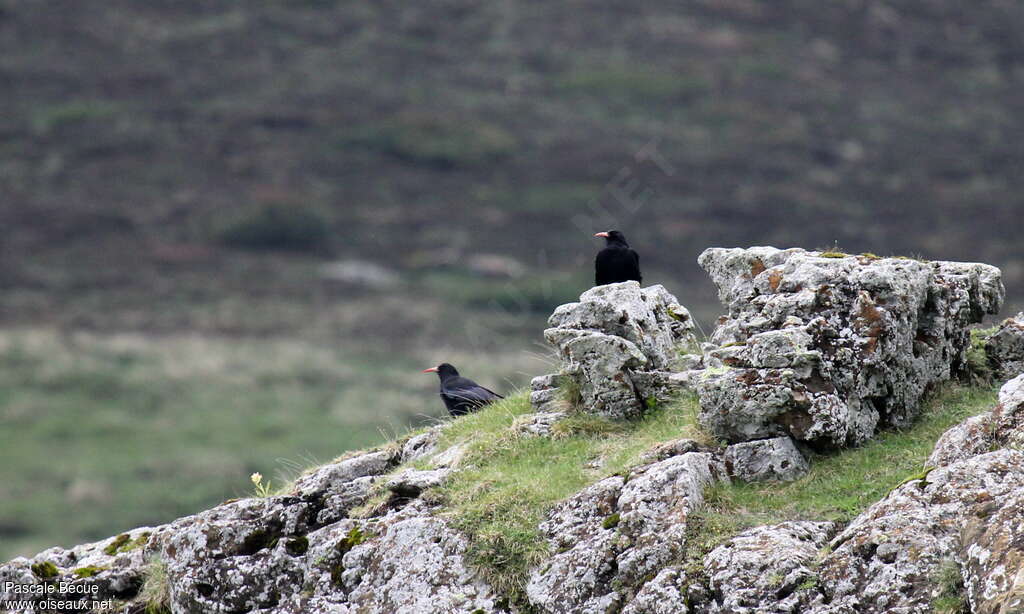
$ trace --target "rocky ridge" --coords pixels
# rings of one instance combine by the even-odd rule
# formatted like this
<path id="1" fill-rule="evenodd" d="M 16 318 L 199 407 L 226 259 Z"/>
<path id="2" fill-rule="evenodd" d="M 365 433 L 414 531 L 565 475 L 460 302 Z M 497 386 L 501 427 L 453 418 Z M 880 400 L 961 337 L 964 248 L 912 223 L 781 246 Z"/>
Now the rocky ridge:
<path id="1" fill-rule="evenodd" d="M 98 597 L 116 599 L 122 612 L 142 612 L 154 590 L 165 598 L 162 611 L 286 613 L 465 612 L 642 613 L 808 612 L 819 614 L 866 612 L 931 612 L 943 569 L 958 578 L 971 613 L 1024 611 L 1020 534 L 1024 496 L 1024 456 L 1016 449 L 1023 440 L 1024 374 L 1003 385 L 998 406 L 947 431 L 936 444 L 926 471 L 900 486 L 845 526 L 830 522 L 790 522 L 743 531 L 705 554 L 696 568 L 683 558 L 708 486 L 725 480 L 795 479 L 808 469 L 801 447 L 856 444 L 886 425 L 905 425 L 913 419 L 925 390 L 964 369 L 969 324 L 998 309 L 1003 294 L 997 269 L 980 264 L 887 262 L 867 257 L 830 258 L 814 252 L 754 248 L 747 250 L 709 250 L 700 259 L 718 284 L 729 312 L 700 354 L 689 315 L 663 287 L 641 288 L 634 281 L 596 288 L 556 312 L 545 336 L 563 355 L 564 372 L 535 380 L 530 397 L 544 411 L 515 426 L 524 437 L 549 437 L 568 408 L 563 401 L 566 386 L 578 390 L 580 409 L 615 417 L 635 416 L 683 388 L 700 394 L 703 423 L 731 446 L 713 447 L 687 439 L 663 443 L 627 472 L 600 480 L 553 507 L 540 527 L 551 555 L 528 574 L 525 603 L 511 603 L 467 562 L 468 539 L 452 528 L 424 494 L 460 470 L 461 448 L 438 445 L 444 425 L 387 447 L 323 466 L 297 480 L 287 494 L 234 501 L 159 527 L 142 528 L 93 544 L 49 550 L 0 565 L 0 600 L 26 598 L 3 587 L 65 581 L 94 588 Z M 383 490 L 391 497 L 365 517 L 350 516 Z M 882 412 L 879 389 L 893 392 Z"/>

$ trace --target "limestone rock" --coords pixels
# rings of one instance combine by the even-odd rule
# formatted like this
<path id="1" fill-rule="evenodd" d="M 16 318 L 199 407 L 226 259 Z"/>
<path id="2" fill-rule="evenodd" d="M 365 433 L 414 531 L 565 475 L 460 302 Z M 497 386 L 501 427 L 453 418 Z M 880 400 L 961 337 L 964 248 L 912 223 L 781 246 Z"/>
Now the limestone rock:
<path id="1" fill-rule="evenodd" d="M 387 489 L 396 495 L 408 498 L 416 498 L 425 490 L 442 484 L 453 471 L 449 467 L 430 470 L 406 470 L 399 473 L 389 480 L 386 484 Z"/>
<path id="2" fill-rule="evenodd" d="M 785 435 L 824 449 L 859 444 L 871 437 L 878 427 L 906 427 L 916 417 L 923 394 L 934 385 L 964 372 L 969 336 L 968 326 L 999 310 L 1004 296 L 999 270 L 989 265 L 860 256 L 826 257 L 817 252 L 760 247 L 746 250 L 714 248 L 705 251 L 698 260 L 719 288 L 719 294 L 728 309 L 711 339 L 719 346 L 705 353 L 702 365 L 710 375 L 693 380 L 701 397 L 701 422 L 717 436 L 735 442 Z"/>
<path id="3" fill-rule="evenodd" d="M 963 569 L 973 612 L 985 601 L 980 595 L 1019 595 L 1005 569 L 999 569 L 994 559 L 1019 560 L 1020 548 L 1005 536 L 1019 531 L 1020 498 L 1024 493 L 1024 454 L 1009 449 L 979 455 L 933 470 L 923 478 L 906 483 L 862 514 L 831 542 L 832 552 L 823 561 L 819 570 L 819 588 L 829 605 L 809 610 L 815 614 L 830 612 L 861 612 L 867 614 L 890 612 L 928 612 L 936 589 L 935 580 L 941 567 L 948 564 L 958 565 Z M 1009 524 L 993 525 L 992 519 L 1004 519 Z M 980 526 L 974 519 L 986 519 Z"/>
<path id="4" fill-rule="evenodd" d="M 416 513 L 399 514 L 378 524 L 373 530 L 380 532 L 380 536 L 356 546 L 344 556 L 344 583 L 348 593 L 348 601 L 352 610 L 369 614 L 388 614 L 399 612 L 435 613 L 476 612 L 490 613 L 503 610 L 498 605 L 499 597 L 466 564 L 463 557 L 466 549 L 466 539 L 445 525 L 443 521 Z"/>
<path id="5" fill-rule="evenodd" d="M 1013 378 L 1024 372 L 1024 311 L 1011 318 L 1006 319 L 988 339 L 986 343 L 986 353 L 995 364 L 996 370 L 1000 377 L 1007 379 Z"/>
<path id="6" fill-rule="evenodd" d="M 685 572 L 677 567 L 667 567 L 662 570 L 650 581 L 646 583 L 622 611 L 622 614 L 687 614 L 691 612 L 687 595 L 688 580 Z"/>
<path id="7" fill-rule="evenodd" d="M 600 481 L 557 506 L 540 527 L 554 551 L 548 562 L 531 572 L 526 592 L 532 604 L 545 612 L 561 614 L 603 612 L 624 606 L 631 592 L 637 590 L 647 578 L 655 576 L 679 557 L 685 548 L 687 518 L 703 504 L 703 488 L 716 480 L 727 479 L 722 464 L 709 453 L 691 452 L 638 468 L 631 472 L 628 480 L 617 476 Z"/>
<path id="8" fill-rule="evenodd" d="M 595 287 L 582 294 L 579 302 L 559 306 L 549 320 L 550 328 L 545 331 L 545 339 L 557 348 L 563 363 L 563 373 L 578 383 L 583 408 L 594 413 L 619 418 L 639 415 L 645 410 L 645 399 L 634 380 L 635 372 L 671 371 L 681 346 L 696 346 L 695 327 L 689 312 L 660 285 L 640 289 L 638 282 L 630 281 Z"/>
<path id="9" fill-rule="evenodd" d="M 789 437 L 779 437 L 770 439 L 752 441 L 731 445 L 725 451 L 725 465 L 731 476 L 744 481 L 761 481 L 765 480 L 788 481 L 796 480 L 806 474 L 810 467 L 808 462 Z"/>
<path id="10" fill-rule="evenodd" d="M 531 380 L 530 393 L 530 401 L 534 411 L 539 413 L 556 411 L 561 407 L 560 374 L 549 374 L 535 377 Z"/>
<path id="11" fill-rule="evenodd" d="M 517 431 L 523 434 L 542 436 L 551 436 L 554 424 L 568 415 L 564 412 L 547 412 L 545 413 L 537 413 L 525 416 L 515 424 Z"/>
<path id="12" fill-rule="evenodd" d="M 759 527 L 741 533 L 715 549 L 703 558 L 703 566 L 708 578 L 711 598 L 709 602 L 701 605 L 698 611 L 710 614 L 798 613 L 803 611 L 813 601 L 820 598 L 813 588 L 816 579 L 815 568 L 821 550 L 838 529 L 838 524 L 829 522 L 786 522 L 778 525 Z"/>
<path id="13" fill-rule="evenodd" d="M 1024 445 L 1024 374 L 1004 384 L 999 393 L 999 404 L 991 411 L 970 418 L 945 432 L 940 438 L 926 464 L 933 467 L 942 466 L 999 448 Z"/>
<path id="14" fill-rule="evenodd" d="M 426 432 L 409 438 L 402 444 L 401 462 L 405 463 L 429 456 L 435 452 L 437 447 L 437 443 L 440 437 L 441 431 L 441 427 L 434 427 Z"/>

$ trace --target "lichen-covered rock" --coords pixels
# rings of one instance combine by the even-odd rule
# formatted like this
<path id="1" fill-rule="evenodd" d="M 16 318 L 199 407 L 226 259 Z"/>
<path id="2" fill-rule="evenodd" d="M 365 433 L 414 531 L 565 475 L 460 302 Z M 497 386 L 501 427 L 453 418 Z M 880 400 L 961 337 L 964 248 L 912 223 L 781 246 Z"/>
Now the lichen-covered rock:
<path id="1" fill-rule="evenodd" d="M 727 448 L 724 455 L 725 465 L 731 476 L 744 481 L 762 481 L 766 480 L 785 481 L 793 481 L 805 475 L 810 468 L 807 460 L 794 444 L 790 437 L 780 437 L 770 439 L 751 441 L 732 445 Z"/>
<path id="2" fill-rule="evenodd" d="M 94 594 L 113 599 L 130 599 L 136 596 L 144 584 L 144 570 L 147 560 L 146 549 L 156 528 L 143 527 L 102 541 L 76 546 L 70 549 L 56 547 L 45 550 L 30 559 L 21 557 L 0 565 L 0 603 L 23 601 L 35 603 L 48 599 L 70 599 Z M 41 593 L 17 593 L 13 587 L 41 586 L 48 582 L 65 582 L 74 587 L 66 596 Z"/>
<path id="3" fill-rule="evenodd" d="M 1007 614 L 1013 612 L 1024 612 L 1024 544 L 1021 540 L 1024 527 L 1024 493 L 1018 492 L 1007 500 L 986 505 L 967 521 L 961 535 L 961 548 L 959 553 L 967 596 L 973 614 Z"/>
<path id="4" fill-rule="evenodd" d="M 386 486 L 389 491 L 401 497 L 412 498 L 418 497 L 426 489 L 442 485 L 452 472 L 449 467 L 429 470 L 417 470 L 409 469 L 400 472 L 386 482 Z"/>
<path id="5" fill-rule="evenodd" d="M 379 537 L 363 542 L 344 555 L 343 581 L 348 593 L 348 601 L 352 610 L 366 614 L 417 613 L 454 613 L 458 612 L 487 614 L 505 610 L 499 606 L 500 597 L 466 565 L 463 556 L 467 546 L 465 538 L 450 528 L 441 520 L 411 510 L 380 521 L 370 529 L 379 533 Z"/>
<path id="6" fill-rule="evenodd" d="M 1006 319 L 988 339 L 985 346 L 986 354 L 993 363 L 999 376 L 1004 379 L 1010 379 L 1024 373 L 1024 311 L 1011 318 Z"/>
<path id="7" fill-rule="evenodd" d="M 1024 446 L 1024 373 L 1003 385 L 999 393 L 999 404 L 991 411 L 970 418 L 945 432 L 937 442 L 926 464 L 932 467 L 943 466 L 1000 448 L 1014 446 Z"/>
<path id="8" fill-rule="evenodd" d="M 1010 561 L 1020 557 L 1019 548 L 1005 538 L 1009 533 L 1019 535 L 1019 503 L 1024 491 L 1024 454 L 1009 449 L 975 456 L 932 471 L 899 487 L 858 517 L 831 542 L 832 552 L 823 561 L 818 571 L 819 587 L 828 605 L 809 610 L 815 614 L 830 612 L 857 612 L 867 614 L 890 612 L 931 612 L 931 600 L 937 595 L 936 577 L 944 564 L 968 565 L 965 576 L 970 595 L 1005 594 L 1014 590 L 1004 570 L 987 564 L 991 559 L 1006 556 Z M 992 529 L 978 532 L 973 519 L 986 519 L 985 526 Z M 990 521 L 1004 517 L 1008 523 L 996 528 Z M 972 606 L 978 608 L 983 601 L 972 596 Z M 1004 544 L 999 551 L 988 549 L 994 544 Z M 976 561 L 972 569 L 969 559 L 972 555 Z"/>
<path id="9" fill-rule="evenodd" d="M 542 413 L 548 413 L 558 411 L 561 405 L 562 395 L 560 389 L 561 382 L 560 380 L 561 376 L 557 374 L 550 374 L 536 377 L 531 380 L 530 391 L 530 402 L 535 412 Z"/>
<path id="10" fill-rule="evenodd" d="M 637 594 L 622 610 L 622 614 L 690 614 L 690 610 L 687 589 L 690 583 L 684 571 L 677 567 L 665 567 L 652 580 L 644 584 Z"/>
<path id="11" fill-rule="evenodd" d="M 515 427 L 518 432 L 527 435 L 548 436 L 552 435 L 553 428 L 556 423 L 567 416 L 567 412 L 546 412 L 526 415 L 516 422 Z"/>
<path id="12" fill-rule="evenodd" d="M 638 282 L 630 281 L 595 287 L 581 295 L 579 302 L 559 306 L 549 320 L 550 328 L 545 331 L 545 339 L 557 348 L 563 363 L 563 374 L 576 380 L 580 393 L 583 410 L 616 418 L 636 416 L 644 412 L 646 399 L 634 380 L 634 373 L 649 371 L 671 371 L 681 346 L 696 346 L 695 327 L 689 312 L 660 285 L 640 289 Z"/>
<path id="13" fill-rule="evenodd" d="M 789 522 L 781 524 L 754 528 L 739 534 L 713 550 L 703 558 L 703 568 L 707 576 L 710 600 L 699 604 L 697 611 L 708 614 L 796 613 L 804 611 L 810 603 L 821 598 L 814 588 L 817 582 L 815 568 L 823 548 L 838 529 L 838 524 L 829 522 Z"/>
<path id="14" fill-rule="evenodd" d="M 647 579 L 654 577 L 668 565 L 679 558 L 686 546 L 686 530 L 689 516 L 703 504 L 703 488 L 716 480 L 727 479 L 723 465 L 710 453 L 690 452 L 632 470 L 627 479 L 616 476 L 600 481 L 557 506 L 541 527 L 553 550 L 550 560 L 532 572 L 527 587 L 527 595 L 533 605 L 545 612 L 562 614 L 604 612 L 623 607 Z"/>
<path id="15" fill-rule="evenodd" d="M 719 346 L 702 356 L 704 368 L 722 365 L 707 376 L 693 379 L 701 398 L 703 424 L 718 436 L 733 442 L 784 435 L 825 448 L 859 444 L 872 436 L 878 427 L 907 427 L 917 414 L 922 396 L 936 384 L 964 371 L 969 337 L 968 326 L 999 310 L 1004 296 L 999 269 L 983 264 L 917 261 L 908 259 L 850 256 L 764 247 L 747 249 L 707 249 L 698 260 L 713 279 L 728 310 L 711 338 Z"/>

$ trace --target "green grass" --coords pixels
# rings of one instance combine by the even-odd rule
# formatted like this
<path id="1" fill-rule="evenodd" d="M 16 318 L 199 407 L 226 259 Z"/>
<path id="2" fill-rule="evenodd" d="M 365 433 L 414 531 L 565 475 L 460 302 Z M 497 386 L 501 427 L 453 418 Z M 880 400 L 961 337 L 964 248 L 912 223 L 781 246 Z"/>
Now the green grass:
<path id="1" fill-rule="evenodd" d="M 636 421 L 619 422 L 584 414 L 573 414 L 554 427 L 554 437 L 519 436 L 513 426 L 519 418 L 531 411 L 527 393 L 519 393 L 482 411 L 454 422 L 444 433 L 444 446 L 463 445 L 467 447 L 462 471 L 432 495 L 442 502 L 442 514 L 470 538 L 469 560 L 483 572 L 498 591 L 519 603 L 528 570 L 547 554 L 547 545 L 537 529 L 545 513 L 555 504 L 602 478 L 623 473 L 639 462 L 641 454 L 661 442 L 688 436 L 702 437 L 696 426 L 697 399 L 685 397 Z"/>
<path id="2" fill-rule="evenodd" d="M 362 126 L 341 137 L 339 144 L 340 148 L 363 147 L 380 152 L 410 163 L 426 165 L 443 169 L 478 165 L 499 160 L 514 153 L 517 146 L 517 137 L 497 125 L 463 116 L 425 113 L 402 113 L 370 125 Z"/>
<path id="3" fill-rule="evenodd" d="M 940 435 L 949 428 L 967 418 L 993 408 L 997 401 L 997 391 L 989 387 L 962 387 L 950 385 L 928 401 L 921 419 L 908 430 L 883 432 L 863 446 L 831 454 L 812 454 L 810 474 L 789 484 L 741 483 L 713 486 L 708 493 L 709 508 L 703 513 L 708 522 L 717 525 L 714 532 L 724 534 L 754 526 L 793 520 L 825 520 L 848 521 L 906 481 L 923 478 L 927 469 L 923 465 Z"/>
<path id="4" fill-rule="evenodd" d="M 939 593 L 932 602 L 932 606 L 936 614 L 961 614 L 970 611 L 965 598 L 965 589 L 959 564 L 952 560 L 947 560 L 941 564 L 938 571 L 935 575 L 934 580 L 939 589 Z"/>
<path id="5" fill-rule="evenodd" d="M 144 614 L 170 614 L 170 583 L 167 574 L 167 567 L 165 562 L 158 558 L 153 558 L 147 564 L 144 574 L 144 582 L 138 599 L 145 605 Z"/>

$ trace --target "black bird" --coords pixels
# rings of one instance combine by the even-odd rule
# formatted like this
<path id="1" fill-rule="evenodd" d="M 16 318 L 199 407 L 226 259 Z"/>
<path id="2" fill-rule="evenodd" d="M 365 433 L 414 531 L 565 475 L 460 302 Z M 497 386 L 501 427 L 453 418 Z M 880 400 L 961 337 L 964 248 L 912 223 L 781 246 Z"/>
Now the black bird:
<path id="1" fill-rule="evenodd" d="M 639 268 L 639 258 L 637 253 L 629 247 L 623 234 L 615 229 L 610 231 L 596 233 L 594 237 L 602 237 L 606 239 L 606 245 L 597 255 L 595 262 L 596 273 L 595 278 L 595 285 L 602 285 L 632 280 L 641 282 L 642 278 Z"/>
<path id="2" fill-rule="evenodd" d="M 440 380 L 440 396 L 451 416 L 456 417 L 470 413 L 496 400 L 504 398 L 500 395 L 479 385 L 470 379 L 461 377 L 455 367 L 447 363 L 442 363 L 436 367 L 425 369 L 423 373 L 437 372 Z"/>

